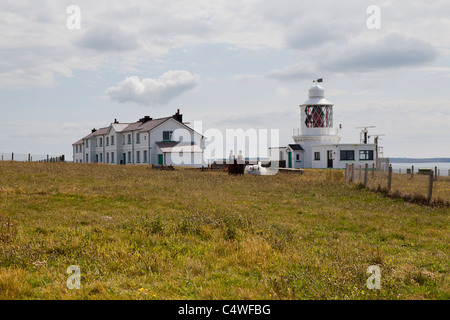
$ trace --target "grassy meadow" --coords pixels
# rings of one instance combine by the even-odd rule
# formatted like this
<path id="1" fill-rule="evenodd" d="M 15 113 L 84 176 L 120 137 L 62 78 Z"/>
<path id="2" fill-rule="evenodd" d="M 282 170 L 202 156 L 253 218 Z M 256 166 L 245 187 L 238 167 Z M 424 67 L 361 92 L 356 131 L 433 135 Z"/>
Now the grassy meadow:
<path id="1" fill-rule="evenodd" d="M 449 270 L 449 208 L 416 204 L 390 198 L 344 182 L 344 170 L 306 170 L 305 174 L 278 174 L 274 176 L 229 176 L 224 172 L 202 172 L 193 170 L 159 171 L 142 166 L 114 166 L 97 164 L 0 162 L 0 299 L 450 299 Z M 381 267 L 381 290 L 368 290 L 366 270 L 371 264 Z M 81 271 L 81 289 L 69 290 L 66 285 L 69 275 L 66 271 L 70 265 L 78 265 Z"/>

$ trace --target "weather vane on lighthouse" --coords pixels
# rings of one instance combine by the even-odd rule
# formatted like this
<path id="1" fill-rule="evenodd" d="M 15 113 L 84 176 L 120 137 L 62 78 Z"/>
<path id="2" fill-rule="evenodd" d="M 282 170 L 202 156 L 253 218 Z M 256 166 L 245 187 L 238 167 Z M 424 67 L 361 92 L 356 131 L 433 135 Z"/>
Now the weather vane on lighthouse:
<path id="1" fill-rule="evenodd" d="M 323 82 L 323 78 L 320 78 L 316 80 L 313 80 L 313 83 L 318 82 L 316 83 L 320 83 Z"/>

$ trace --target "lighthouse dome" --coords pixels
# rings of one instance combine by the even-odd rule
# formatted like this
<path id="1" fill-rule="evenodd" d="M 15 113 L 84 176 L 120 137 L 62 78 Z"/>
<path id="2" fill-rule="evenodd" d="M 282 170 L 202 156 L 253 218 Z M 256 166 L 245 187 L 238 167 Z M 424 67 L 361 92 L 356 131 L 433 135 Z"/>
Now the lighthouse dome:
<path id="1" fill-rule="evenodd" d="M 326 99 L 325 100 L 324 93 L 324 89 L 321 85 L 316 84 L 309 89 L 308 94 L 308 100 L 304 102 L 301 106 L 310 105 L 332 105 L 332 103 Z"/>
<path id="2" fill-rule="evenodd" d="M 316 86 L 312 86 L 309 90 L 309 95 L 308 93 L 309 98 L 324 98 L 324 88 L 319 85 L 314 85 Z"/>

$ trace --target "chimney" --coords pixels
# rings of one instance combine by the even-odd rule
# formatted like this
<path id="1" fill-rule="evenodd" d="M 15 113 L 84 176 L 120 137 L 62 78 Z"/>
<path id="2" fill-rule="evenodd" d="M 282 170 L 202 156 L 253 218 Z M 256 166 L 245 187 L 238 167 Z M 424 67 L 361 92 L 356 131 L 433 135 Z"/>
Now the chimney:
<path id="1" fill-rule="evenodd" d="M 139 119 L 139 122 L 144 123 L 153 119 L 149 116 L 144 116 L 143 118 Z"/>
<path id="2" fill-rule="evenodd" d="M 178 121 L 178 122 L 183 123 L 182 120 L 183 115 L 181 114 L 180 113 L 180 109 L 177 109 L 177 113 L 173 115 L 173 118 Z"/>
<path id="3" fill-rule="evenodd" d="M 114 118 L 114 124 L 115 124 L 119 123 L 116 118 L 115 120 Z"/>
<path id="4" fill-rule="evenodd" d="M 91 130 L 93 134 L 95 132 L 98 130 L 94 128 Z"/>

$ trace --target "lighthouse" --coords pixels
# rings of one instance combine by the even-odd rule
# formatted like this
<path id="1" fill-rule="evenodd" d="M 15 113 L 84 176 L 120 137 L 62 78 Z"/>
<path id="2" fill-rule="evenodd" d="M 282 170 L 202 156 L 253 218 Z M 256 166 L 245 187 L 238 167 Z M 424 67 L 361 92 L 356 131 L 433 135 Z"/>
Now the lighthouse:
<path id="1" fill-rule="evenodd" d="M 352 163 L 363 166 L 367 163 L 371 166 L 375 164 L 377 148 L 376 144 L 371 144 L 366 140 L 362 143 L 348 144 L 350 143 L 340 143 L 341 139 L 341 125 L 336 128 L 333 121 L 334 104 L 325 98 L 325 90 L 319 83 L 323 79 L 319 79 L 308 91 L 308 99 L 303 103 L 299 105 L 300 109 L 300 127 L 293 130 L 293 137 L 294 143 L 284 147 L 270 148 L 270 153 L 272 158 L 276 152 L 281 164 L 285 163 L 286 167 L 291 168 L 345 168 L 346 163 Z"/>
<path id="2" fill-rule="evenodd" d="M 300 105 L 300 129 L 294 129 L 293 139 L 296 144 L 300 144 L 304 150 L 309 149 L 313 146 L 333 144 L 337 144 L 341 141 L 340 130 L 333 127 L 333 104 L 325 98 L 324 92 L 324 88 L 317 83 L 308 90 L 308 98 L 304 103 Z M 305 167 L 312 167 L 311 159 L 307 157 L 304 164 Z"/>

